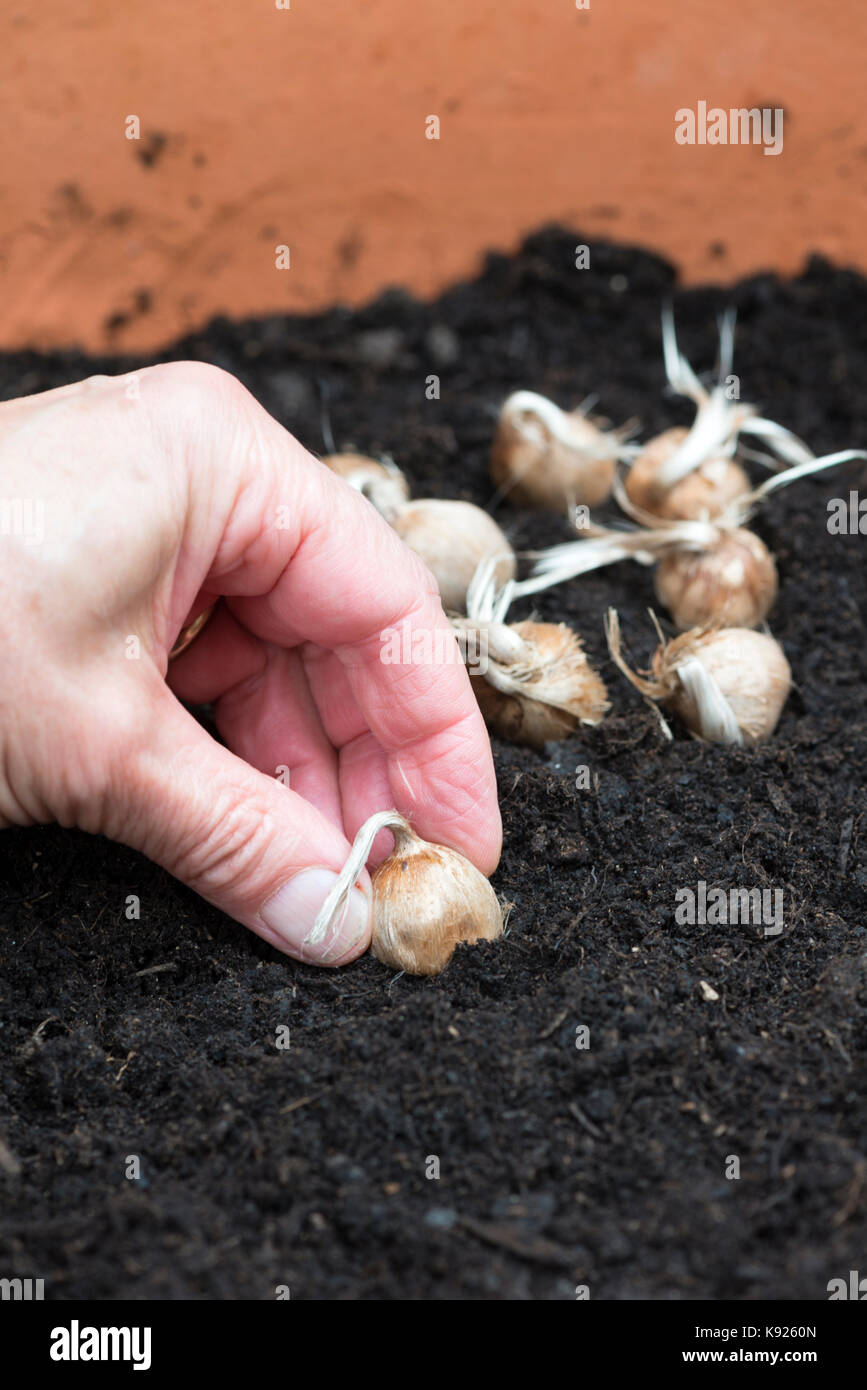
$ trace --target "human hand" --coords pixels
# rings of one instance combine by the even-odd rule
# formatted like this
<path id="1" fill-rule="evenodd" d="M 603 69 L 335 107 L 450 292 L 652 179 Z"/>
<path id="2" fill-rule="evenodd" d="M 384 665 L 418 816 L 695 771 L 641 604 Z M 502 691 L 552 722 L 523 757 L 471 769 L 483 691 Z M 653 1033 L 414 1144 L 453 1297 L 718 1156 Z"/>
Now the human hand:
<path id="1" fill-rule="evenodd" d="M 415 631 L 449 629 L 432 576 L 363 498 L 305 451 L 232 376 L 207 365 L 177 362 L 114 378 L 102 377 L 0 405 L 0 632 L 0 827 L 52 821 L 107 835 L 143 852 L 220 909 L 293 957 L 339 966 L 366 950 L 370 937 L 370 881 L 365 872 L 334 933 L 316 949 L 303 944 L 358 826 L 373 812 L 395 806 L 424 838 L 451 845 L 489 874 L 499 859 L 501 830 L 489 741 L 462 665 L 384 665 L 380 633 L 408 621 Z M 168 653 L 183 626 L 220 596 L 223 600 L 197 640 L 168 669 Z M 212 704 L 224 748 L 186 711 L 181 701 Z M 277 779 L 288 766 L 290 786 Z"/>

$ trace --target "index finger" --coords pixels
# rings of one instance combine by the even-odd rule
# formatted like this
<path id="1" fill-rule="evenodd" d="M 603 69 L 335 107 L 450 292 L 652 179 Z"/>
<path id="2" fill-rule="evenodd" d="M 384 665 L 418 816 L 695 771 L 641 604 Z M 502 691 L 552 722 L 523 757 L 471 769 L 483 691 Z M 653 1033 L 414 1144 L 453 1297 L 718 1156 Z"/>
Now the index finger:
<path id="1" fill-rule="evenodd" d="M 232 610 L 259 638 L 286 646 L 308 641 L 336 652 L 367 725 L 385 751 L 394 804 L 425 838 L 457 847 L 484 872 L 491 873 L 500 859 L 501 827 L 490 742 L 433 577 L 362 496 L 315 459 L 248 397 L 254 417 L 248 440 L 235 431 L 230 465 L 239 485 L 207 581 L 208 587 L 231 597 Z M 213 486 L 209 481 L 208 502 L 213 505 Z"/>

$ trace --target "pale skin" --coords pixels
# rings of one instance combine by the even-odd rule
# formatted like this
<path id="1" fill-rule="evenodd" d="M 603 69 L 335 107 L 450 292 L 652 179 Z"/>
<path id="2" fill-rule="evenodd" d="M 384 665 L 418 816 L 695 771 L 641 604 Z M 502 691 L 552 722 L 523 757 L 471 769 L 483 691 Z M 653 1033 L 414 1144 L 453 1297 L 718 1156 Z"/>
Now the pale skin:
<path id="1" fill-rule="evenodd" d="M 43 513 L 43 534 L 6 523 L 0 533 L 0 828 L 53 821 L 110 837 L 138 849 L 231 917 L 292 957 L 327 965 L 344 965 L 369 946 L 371 883 L 365 872 L 338 923 L 319 946 L 304 944 L 318 910 L 359 826 L 374 812 L 396 806 L 423 838 L 450 845 L 489 875 L 500 857 L 501 831 L 490 745 L 463 666 L 383 664 L 381 634 L 404 623 L 433 632 L 448 627 L 433 577 L 362 497 L 305 451 L 232 376 L 202 364 L 176 362 L 123 377 L 100 377 L 0 405 L 0 499 L 27 499 L 30 519 Z M 218 608 L 198 639 L 169 666 L 168 654 L 185 623 L 219 597 Z M 211 703 L 225 748 L 204 730 L 182 703 Z M 388 852 L 391 835 L 382 834 L 371 864 Z"/>

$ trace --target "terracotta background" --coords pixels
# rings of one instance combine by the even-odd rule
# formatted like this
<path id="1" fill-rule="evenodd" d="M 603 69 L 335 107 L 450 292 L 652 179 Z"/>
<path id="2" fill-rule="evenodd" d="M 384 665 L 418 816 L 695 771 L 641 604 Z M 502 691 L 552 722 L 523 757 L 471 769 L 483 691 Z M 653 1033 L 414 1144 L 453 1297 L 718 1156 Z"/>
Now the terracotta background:
<path id="1" fill-rule="evenodd" d="M 155 347 L 218 312 L 238 315 L 365 300 L 386 284 L 403 283 L 425 296 L 475 269 L 485 248 L 509 249 L 529 230 L 556 219 L 596 236 L 640 243 L 675 259 L 688 279 L 727 280 L 759 267 L 795 271 L 811 249 L 865 269 L 867 133 L 863 116 L 867 5 L 852 0 L 592 0 L 583 12 L 570 0 L 295 0 L 283 11 L 271 0 L 49 0 L 39 5 L 6 0 L 0 22 L 0 346 L 80 343 L 95 350 Z M 753 147 L 681 147 L 674 142 L 674 111 L 702 99 L 719 106 L 784 107 L 785 148 L 776 159 Z M 291 270 L 275 269 L 275 246 L 291 247 Z M 425 139 L 425 117 L 440 116 L 441 140 Z M 125 117 L 140 117 L 141 140 L 125 139 Z"/>

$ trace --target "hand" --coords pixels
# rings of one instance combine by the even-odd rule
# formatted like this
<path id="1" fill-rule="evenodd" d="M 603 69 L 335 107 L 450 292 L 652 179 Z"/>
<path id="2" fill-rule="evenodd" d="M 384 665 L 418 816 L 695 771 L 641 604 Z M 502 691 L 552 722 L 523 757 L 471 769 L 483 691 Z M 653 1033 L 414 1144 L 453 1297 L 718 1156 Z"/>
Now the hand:
<path id="1" fill-rule="evenodd" d="M 230 375 L 208 366 L 186 363 L 153 367 L 125 377 L 100 377 L 0 406 L 0 827 L 56 820 L 133 846 L 279 949 L 297 958 L 338 966 L 365 951 L 370 939 L 370 881 L 365 873 L 334 933 L 315 952 L 303 943 L 355 833 L 369 814 L 395 805 L 424 837 L 459 849 L 487 874 L 497 865 L 501 831 L 489 742 L 462 665 L 384 665 L 380 633 L 405 623 L 431 632 L 448 627 L 433 578 L 364 499 L 305 451 Z M 183 626 L 219 596 L 223 599 L 199 638 L 168 668 L 168 654 Z M 212 739 L 180 702 L 211 703 L 225 748 Z"/>

